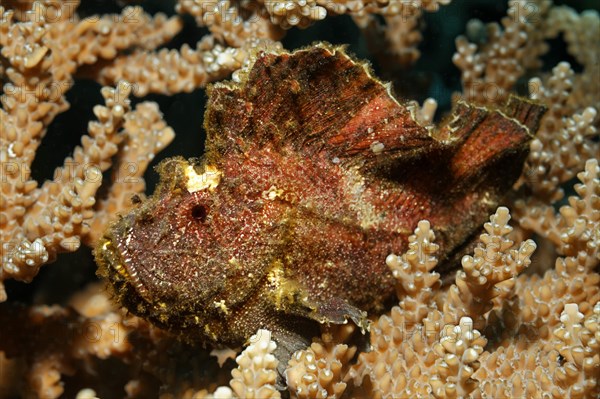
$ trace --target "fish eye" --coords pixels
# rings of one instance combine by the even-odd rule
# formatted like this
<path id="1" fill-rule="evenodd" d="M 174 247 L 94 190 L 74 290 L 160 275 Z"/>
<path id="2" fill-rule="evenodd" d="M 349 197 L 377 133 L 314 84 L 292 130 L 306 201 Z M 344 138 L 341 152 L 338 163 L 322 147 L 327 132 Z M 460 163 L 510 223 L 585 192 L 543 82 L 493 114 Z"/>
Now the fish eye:
<path id="1" fill-rule="evenodd" d="M 205 222 L 206 220 L 207 215 L 208 211 L 207 207 L 201 204 L 197 204 L 193 206 L 191 210 L 191 214 L 192 218 L 199 222 Z"/>
<path id="2" fill-rule="evenodd" d="M 142 201 L 141 197 L 137 194 L 133 194 L 130 199 L 132 205 L 137 205 L 142 203 Z"/>

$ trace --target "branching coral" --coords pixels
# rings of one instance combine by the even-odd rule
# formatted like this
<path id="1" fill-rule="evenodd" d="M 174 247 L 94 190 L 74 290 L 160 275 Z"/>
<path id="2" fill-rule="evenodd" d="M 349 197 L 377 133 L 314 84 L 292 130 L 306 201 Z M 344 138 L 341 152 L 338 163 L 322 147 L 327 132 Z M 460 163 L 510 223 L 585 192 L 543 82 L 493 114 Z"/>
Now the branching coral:
<path id="1" fill-rule="evenodd" d="M 44 128 L 39 121 L 22 119 L 24 108 L 12 101 L 15 97 L 3 96 L 6 112 L 3 116 L 2 127 L 5 134 L 3 138 L 3 173 L 2 190 L 5 198 L 2 202 L 2 222 L 3 236 L 1 280 L 13 278 L 29 282 L 37 273 L 40 266 L 56 257 L 59 252 L 73 251 L 79 247 L 81 239 L 90 232 L 90 223 L 94 215 L 95 195 L 102 182 L 102 172 L 111 166 L 111 157 L 118 152 L 118 146 L 127 134 L 129 142 L 142 142 L 136 145 L 152 145 L 153 151 L 159 150 L 173 138 L 173 132 L 164 126 L 154 134 L 144 129 L 132 129 L 125 134 L 121 129 L 129 110 L 127 97 L 131 88 L 129 84 L 123 83 L 115 90 L 106 87 L 103 92 L 107 107 L 98 106 L 95 111 L 98 121 L 89 125 L 89 136 L 82 137 L 82 146 L 75 149 L 73 157 L 66 159 L 63 166 L 55 171 L 54 180 L 45 182 L 40 188 L 30 177 L 30 166 Z M 5 299 L 3 288 L 0 293 L 0 298 Z M 142 182 L 137 190 L 143 190 L 144 186 Z M 157 110 L 153 109 L 156 117 L 160 117 Z M 129 117 L 133 119 L 137 117 L 133 112 Z M 97 219 L 103 225 L 108 221 Z"/>
<path id="2" fill-rule="evenodd" d="M 276 343 L 272 341 L 270 332 L 266 330 L 259 330 L 256 334 L 249 339 L 251 343 L 236 360 L 238 367 L 232 371 L 232 379 L 230 383 L 232 389 L 238 397 L 243 398 L 255 399 L 264 398 L 271 399 L 280 398 L 280 394 L 275 388 L 275 384 L 277 376 L 276 370 L 278 362 L 274 355 L 272 354 L 276 347 Z"/>
<path id="3" fill-rule="evenodd" d="M 556 372 L 555 377 L 564 389 L 566 396 L 575 397 L 584 397 L 597 391 L 598 377 L 598 358 L 600 354 L 600 344 L 598 340 L 600 329 L 600 301 L 594 305 L 593 312 L 586 317 L 580 313 L 577 304 L 566 304 L 560 319 L 561 325 L 553 331 L 555 337 L 554 348 L 564 360 Z"/>
<path id="4" fill-rule="evenodd" d="M 539 200 L 549 203 L 562 199 L 563 195 L 560 185 L 574 177 L 576 173 L 582 169 L 586 160 L 598 154 L 600 150 L 599 144 L 593 140 L 597 134 L 597 130 L 593 125 L 597 112 L 596 108 L 588 107 L 581 109 L 574 108 L 569 104 L 574 95 L 573 91 L 574 73 L 569 64 L 564 62 L 556 66 L 544 85 L 538 77 L 529 81 L 531 98 L 538 101 L 542 101 L 548 105 L 549 109 L 542 119 L 541 125 L 531 146 L 531 153 L 528 160 L 527 183 L 534 194 Z"/>
<path id="5" fill-rule="evenodd" d="M 455 285 L 435 293 L 435 302 L 419 302 L 420 308 L 407 306 L 415 292 L 428 292 L 423 290 L 401 291 L 400 304 L 393 308 L 389 316 L 383 315 L 371 328 L 373 351 L 361 354 L 352 374 L 359 379 L 369 377 L 374 397 L 521 397 L 551 392 L 558 397 L 593 397 L 598 394 L 597 372 L 600 368 L 598 346 L 595 340 L 600 276 L 587 267 L 599 265 L 595 253 L 580 252 L 580 258 L 558 258 L 556 269 L 548 271 L 542 281 L 536 276 L 523 275 L 515 281 L 515 276 L 529 264 L 529 258 L 535 248 L 532 241 L 523 242 L 517 250 L 506 236 L 510 231 L 508 209 L 500 208 L 488 224 L 474 255 L 463 257 L 463 271 L 458 272 Z M 411 240 L 410 250 L 401 257 L 389 256 L 388 262 L 403 287 L 427 287 L 422 281 L 437 281 L 435 275 L 428 273 L 426 263 L 435 266 L 433 238 L 422 221 Z M 587 182 L 586 190 L 598 185 L 582 172 L 581 179 Z M 585 318 L 589 318 L 585 328 L 571 327 Z M 567 241 L 570 228 L 565 226 L 561 236 Z M 599 223 L 595 221 L 592 227 L 598 232 Z M 572 353 L 565 355 L 560 351 L 577 353 L 577 361 Z M 563 365 L 559 360 L 559 355 L 567 360 Z M 457 325 L 453 324 L 456 317 L 462 317 Z M 421 283 L 414 284 L 415 274 Z M 589 165 L 597 165 L 596 161 L 589 161 Z"/>
<path id="6" fill-rule="evenodd" d="M 408 65 L 417 60 L 420 54 L 416 48 L 420 40 L 417 21 L 421 16 L 421 10 L 437 11 L 440 5 L 448 4 L 451 0 L 410 1 L 340 0 L 280 1 L 214 0 L 210 1 L 192 0 L 178 0 L 176 11 L 192 15 L 199 26 L 206 26 L 211 33 L 198 43 L 196 49 L 185 46 L 178 51 L 164 49 L 157 53 L 149 53 L 139 50 L 127 57 L 120 58 L 112 65 L 96 71 L 98 80 L 104 84 L 113 84 L 119 78 L 137 82 L 140 96 L 149 92 L 170 93 L 192 90 L 224 77 L 230 72 L 238 68 L 256 53 L 257 49 L 275 46 L 274 41 L 279 40 L 284 36 L 285 30 L 294 27 L 304 28 L 328 16 L 348 14 L 356 18 L 356 22 L 370 35 L 376 37 L 381 34 L 381 27 L 369 16 L 382 14 L 387 20 L 390 32 L 387 41 L 393 44 L 392 51 L 397 60 Z M 391 33 L 391 29 L 402 34 L 402 38 Z M 405 33 L 411 39 L 403 39 Z M 380 46 L 373 41 L 374 46 Z"/>
<path id="7" fill-rule="evenodd" d="M 560 325 L 555 328 L 547 339 L 540 341 L 533 329 L 517 341 L 507 346 L 499 346 L 496 351 L 484 354 L 481 358 L 482 368 L 473 376 L 482 380 L 479 391 L 475 397 L 491 397 L 506 398 L 539 396 L 545 393 L 551 394 L 555 397 L 574 398 L 592 398 L 598 396 L 599 349 L 593 337 L 597 337 L 598 301 L 586 316 L 579 312 L 577 303 L 564 303 L 564 309 L 560 318 Z M 584 325 L 578 324 L 585 318 Z"/>
<path id="8" fill-rule="evenodd" d="M 397 280 L 396 291 L 399 298 L 403 298 L 400 306 L 406 308 L 408 314 L 416 315 L 409 321 L 418 322 L 428 313 L 428 305 L 432 300 L 434 293 L 441 285 L 439 273 L 432 271 L 437 264 L 436 252 L 439 246 L 434 242 L 435 236 L 428 221 L 424 220 L 419 222 L 418 226 L 415 230 L 415 234 L 409 237 L 409 250 L 401 256 L 390 254 L 386 260 L 387 265 L 391 268 L 394 276 Z"/>
<path id="9" fill-rule="evenodd" d="M 87 317 L 71 309 L 67 309 L 56 306 L 40 306 L 27 309 L 22 306 L 1 304 L 0 318 L 3 326 L 2 350 L 10 357 L 19 354 L 23 356 L 21 366 L 12 364 L 12 367 L 20 367 L 25 371 L 20 380 L 12 382 L 20 384 L 19 390 L 24 396 L 31 395 L 43 398 L 57 398 L 65 391 L 61 375 L 74 375 L 82 368 L 89 367 L 94 368 L 97 360 L 123 356 L 130 351 L 130 345 L 124 337 L 130 329 L 124 324 L 122 316 L 111 311 L 110 306 L 101 306 L 102 310 L 90 308 L 89 302 L 86 309 L 80 309 L 88 313 Z"/>
<path id="10" fill-rule="evenodd" d="M 396 0 L 389 1 L 371 0 L 293 0 L 281 1 L 261 0 L 256 2 L 242 1 L 222 1 L 179 0 L 178 10 L 190 13 L 196 17 L 199 24 L 211 24 L 216 18 L 219 31 L 226 24 L 230 27 L 228 30 L 244 31 L 248 32 L 253 29 L 239 19 L 242 14 L 248 14 L 247 20 L 255 22 L 259 19 L 267 17 L 273 25 L 286 29 L 293 27 L 305 27 L 330 15 L 349 14 L 359 16 L 363 16 L 370 13 L 385 15 L 406 15 L 410 12 L 417 12 L 421 9 L 429 11 L 437 11 L 440 5 L 448 4 L 451 0 L 443 0 L 413 1 L 409 2 Z M 258 27 L 258 32 L 264 31 L 264 27 Z M 265 23 L 260 21 L 259 26 Z M 219 12 L 222 16 L 216 16 Z"/>
<path id="11" fill-rule="evenodd" d="M 521 222 L 524 227 L 531 229 L 554 243 L 559 254 L 575 258 L 584 258 L 586 268 L 591 268 L 598 263 L 600 242 L 598 229 L 599 217 L 599 167 L 596 159 L 589 159 L 585 165 L 585 171 L 577 174 L 582 184 L 577 184 L 574 188 L 580 197 L 573 196 L 568 199 L 569 205 L 562 206 L 557 214 L 549 205 L 530 200 L 530 208 L 525 208 L 525 202 L 517 202 L 516 206 L 524 211 L 526 215 Z"/>
<path id="12" fill-rule="evenodd" d="M 238 366 L 231 371 L 232 378 L 229 383 L 229 386 L 220 386 L 216 388 L 214 392 L 210 394 L 205 390 L 194 392 L 189 390 L 186 395 L 192 398 L 213 399 L 234 399 L 238 398 L 259 399 L 280 399 L 282 394 L 276 389 L 277 371 L 278 361 L 273 354 L 277 346 L 275 342 L 271 340 L 271 332 L 267 330 L 261 329 L 249 339 L 249 344 L 240 355 L 235 359 Z"/>
<path id="13" fill-rule="evenodd" d="M 536 243 L 532 240 L 523 241 L 518 248 L 513 248 L 514 242 L 506 237 L 512 230 L 508 223 L 510 218 L 508 208 L 500 207 L 497 211 L 484 226 L 486 233 L 480 235 L 480 243 L 474 250 L 474 255 L 465 255 L 462 259 L 462 269 L 457 272 L 455 284 L 450 287 L 444 307 L 445 312 L 457 317 L 469 316 L 474 319 L 476 328 L 482 328 L 485 323 L 483 318 L 493 305 L 492 300 L 500 295 L 507 295 L 514 284 L 514 278 L 524 270 L 531 263 L 530 258 L 536 248 Z"/>
<path id="14" fill-rule="evenodd" d="M 438 397 L 464 397 L 476 389 L 478 385 L 471 377 L 478 367 L 478 358 L 482 353 L 487 341 L 481 334 L 487 323 L 486 315 L 493 306 L 492 298 L 500 293 L 508 281 L 529 265 L 529 258 L 535 248 L 533 242 L 522 243 L 519 249 L 512 249 L 514 243 L 504 237 L 510 232 L 508 208 L 500 208 L 485 226 L 487 233 L 480 235 L 481 244 L 475 249 L 474 256 L 464 256 L 463 261 L 463 271 L 458 272 L 454 284 L 447 291 L 431 290 L 439 285 L 439 275 L 430 271 L 436 265 L 434 236 L 427 221 L 422 221 L 410 238 L 409 251 L 400 257 L 391 254 L 387 261 L 398 280 L 400 304 L 393 308 L 390 317 L 383 315 L 371 329 L 373 351 L 361 354 L 353 375 L 359 378 L 369 377 L 375 397 L 427 397 L 431 395 Z"/>
<path id="15" fill-rule="evenodd" d="M 325 332 L 321 338 L 314 341 L 307 349 L 296 352 L 289 362 L 285 374 L 288 387 L 294 398 L 303 399 L 317 398 L 322 399 L 331 399 L 340 398 L 348 385 L 344 380 L 348 372 L 351 360 L 356 352 L 357 348 L 343 343 L 354 331 L 353 325 L 335 327 L 333 333 Z"/>
<path id="16" fill-rule="evenodd" d="M 0 7 L 1 54 L 3 63 L 7 64 L 6 77 L 11 81 L 4 85 L 0 115 L 0 160 L 2 167 L 0 222 L 2 229 L 2 267 L 0 271 L 0 283 L 10 277 L 29 282 L 38 272 L 40 266 L 54 259 L 59 252 L 68 252 L 76 250 L 89 233 L 92 219 L 96 219 L 96 229 L 104 226 L 113 215 L 106 215 L 102 221 L 94 212 L 97 191 L 102 183 L 102 173 L 112 165 L 112 158 L 119 150 L 119 146 L 126 136 L 130 147 L 139 148 L 138 157 L 147 158 L 159 151 L 173 139 L 173 132 L 163 124 L 155 131 L 129 123 L 128 130 L 123 126 L 125 120 L 146 117 L 156 120 L 162 118 L 157 108 L 144 104 L 130 114 L 128 97 L 132 89 L 132 85 L 124 81 L 118 84 L 116 89 L 106 88 L 102 91 L 106 104 L 95 109 L 97 122 L 88 124 L 89 135 L 82 138 L 81 144 L 55 173 L 53 181 L 47 181 L 40 186 L 30 178 L 30 168 L 42 139 L 55 116 L 69 107 L 63 95 L 72 84 L 72 75 L 80 64 L 96 62 L 100 58 L 114 57 L 117 51 L 135 46 L 135 32 L 151 36 L 159 31 L 164 33 L 146 45 L 157 45 L 175 32 L 177 23 L 170 22 L 164 30 L 165 17 L 157 16 L 154 23 L 138 9 L 128 9 L 123 13 L 134 12 L 143 20 L 138 24 L 128 24 L 121 18 L 115 22 L 108 20 L 80 20 L 63 8 L 64 13 L 54 17 L 55 23 L 46 23 L 49 9 L 36 2 L 29 11 L 22 13 L 23 22 L 16 21 L 14 12 Z M 0 284 L 0 300 L 6 300 L 4 289 Z M 144 186 L 142 180 L 135 189 L 143 192 Z M 95 35 L 103 39 L 100 44 L 91 38 Z M 70 38 L 63 34 L 63 29 L 75 37 Z M 72 43 L 67 47 L 62 40 Z M 137 177 L 143 173 L 143 169 L 137 172 Z"/>
<path id="17" fill-rule="evenodd" d="M 557 258 L 555 268 L 548 270 L 542 278 L 536 275 L 518 277 L 513 294 L 505 302 L 497 302 L 488 319 L 502 323 L 496 328 L 494 347 L 497 351 L 484 355 L 481 360 L 484 366 L 477 376 L 483 381 L 490 381 L 497 378 L 501 383 L 482 382 L 481 396 L 506 397 L 520 397 L 526 394 L 534 396 L 550 391 L 557 397 L 593 397 L 599 393 L 597 379 L 580 365 L 576 372 L 574 366 L 568 366 L 571 378 L 565 378 L 565 370 L 559 367 L 559 356 L 556 351 L 556 341 L 563 334 L 558 330 L 562 319 L 559 315 L 568 309 L 571 316 L 575 305 L 585 317 L 592 317 L 596 304 L 600 298 L 600 275 L 594 271 L 599 264 L 595 234 L 600 231 L 596 208 L 586 208 L 583 203 L 597 203 L 598 165 L 597 160 L 589 160 L 586 165 L 586 171 L 579 174 L 580 180 L 585 183 L 575 187 L 581 197 L 573 196 L 568 200 L 576 207 L 564 206 L 557 216 L 560 220 L 556 233 L 561 242 L 556 248 L 566 256 Z M 588 366 L 597 374 L 600 364 L 597 360 L 588 360 Z M 577 244 L 577 237 L 583 237 L 585 245 Z M 563 220 L 562 214 L 571 216 Z"/>
<path id="18" fill-rule="evenodd" d="M 554 7 L 550 0 L 521 1 L 510 1 L 507 15 L 502 21 L 502 27 L 494 22 L 484 26 L 480 21 L 475 20 L 470 23 L 470 35 L 474 42 L 469 42 L 466 36 L 459 36 L 456 41 L 457 52 L 452 60 L 461 71 L 463 88 L 461 97 L 484 104 L 500 104 L 505 101 L 519 79 L 528 71 L 538 69 L 542 64 L 541 58 L 548 50 L 547 39 L 553 38 L 562 32 L 568 45 L 568 51 L 583 67 L 583 71 L 574 79 L 568 83 L 570 98 L 564 100 L 565 106 L 563 112 L 576 109 L 581 110 L 588 106 L 598 107 L 600 93 L 597 76 L 600 72 L 597 60 L 597 38 L 600 33 L 600 18 L 597 11 L 590 10 L 580 14 L 566 6 Z M 538 96 L 539 81 L 535 80 L 536 84 L 533 95 Z"/>
<path id="19" fill-rule="evenodd" d="M 586 10 L 580 14 L 566 6 L 558 6 L 551 9 L 548 16 L 546 35 L 552 38 L 562 34 L 568 46 L 568 50 L 582 67 L 582 72 L 576 75 L 573 82 L 573 90 L 568 102 L 568 108 L 580 110 L 590 106 L 600 110 L 600 82 L 597 78 L 600 73 L 600 65 L 597 60 L 600 55 L 596 40 L 600 34 L 600 17 L 597 10 Z"/>
<path id="20" fill-rule="evenodd" d="M 479 27 L 477 34 L 484 35 L 485 39 L 482 44 L 469 43 L 468 39 L 464 36 L 458 37 L 456 41 L 457 52 L 452 60 L 462 73 L 462 82 L 463 86 L 462 97 L 469 100 L 485 104 L 499 104 L 506 100 L 518 78 L 522 76 L 527 68 L 533 68 L 539 65 L 539 57 L 547 51 L 547 46 L 541 34 L 551 2 L 547 0 L 538 0 L 531 2 L 521 0 L 509 1 L 509 9 L 506 16 L 502 20 L 502 27 L 496 23 L 492 23 Z"/>

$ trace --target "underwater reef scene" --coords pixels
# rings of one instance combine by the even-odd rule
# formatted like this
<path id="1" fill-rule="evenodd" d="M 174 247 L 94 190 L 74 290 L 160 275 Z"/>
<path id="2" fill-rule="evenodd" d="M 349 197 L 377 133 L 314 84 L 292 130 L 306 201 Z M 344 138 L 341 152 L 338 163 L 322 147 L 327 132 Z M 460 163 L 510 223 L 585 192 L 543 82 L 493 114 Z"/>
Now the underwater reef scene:
<path id="1" fill-rule="evenodd" d="M 600 9 L 597 1 L 381 0 L 199 1 L 0 0 L 0 163 L 2 251 L 0 274 L 0 398 L 303 398 L 599 398 L 600 392 Z"/>

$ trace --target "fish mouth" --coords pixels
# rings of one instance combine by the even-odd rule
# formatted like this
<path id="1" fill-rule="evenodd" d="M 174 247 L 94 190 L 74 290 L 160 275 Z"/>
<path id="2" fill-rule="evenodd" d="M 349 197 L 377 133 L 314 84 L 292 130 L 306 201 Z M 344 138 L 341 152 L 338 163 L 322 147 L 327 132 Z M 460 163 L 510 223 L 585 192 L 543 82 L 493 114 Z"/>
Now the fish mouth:
<path id="1" fill-rule="evenodd" d="M 132 230 L 133 216 L 127 215 L 121 220 L 108 232 L 103 236 L 99 242 L 95 252 L 96 263 L 98 264 L 98 275 L 102 277 L 106 278 L 118 287 L 120 291 L 129 291 L 133 290 L 140 296 L 149 302 L 149 292 L 139 277 L 138 271 L 127 255 L 128 253 L 127 244 Z"/>

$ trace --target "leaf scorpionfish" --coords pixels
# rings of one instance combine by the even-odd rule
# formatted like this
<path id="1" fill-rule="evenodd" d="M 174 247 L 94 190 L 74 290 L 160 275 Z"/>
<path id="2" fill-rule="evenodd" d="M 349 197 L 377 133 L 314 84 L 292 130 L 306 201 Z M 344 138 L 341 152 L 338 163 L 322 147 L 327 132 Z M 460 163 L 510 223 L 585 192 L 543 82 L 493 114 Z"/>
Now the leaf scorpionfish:
<path id="1" fill-rule="evenodd" d="M 439 129 L 422 126 L 414 118 L 414 105 L 400 103 L 391 95 L 389 86 L 374 78 L 366 65 L 352 59 L 341 49 L 322 44 L 290 53 L 260 53 L 239 82 L 216 83 L 208 89 L 209 101 L 205 115 L 206 153 L 201 159 L 170 158 L 159 164 L 160 182 L 154 194 L 108 227 L 95 252 L 100 274 L 108 280 L 117 301 L 131 312 L 187 339 L 234 347 L 242 344 L 261 327 L 271 330 L 278 346 L 289 353 L 306 344 L 301 332 L 323 323 L 344 323 L 351 320 L 361 327 L 367 327 L 366 312 L 383 310 L 395 293 L 395 281 L 384 260 L 391 253 L 403 253 L 419 220 L 429 219 L 437 238 L 440 259 L 448 259 L 475 234 L 521 173 L 529 142 L 543 111 L 542 107 L 515 98 L 501 111 L 460 103 Z"/>

